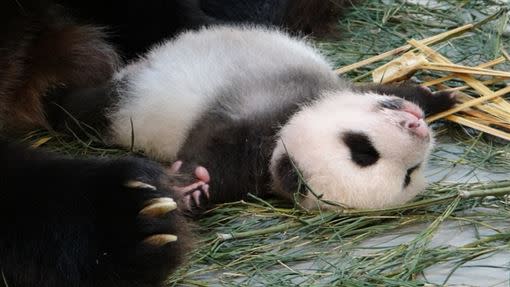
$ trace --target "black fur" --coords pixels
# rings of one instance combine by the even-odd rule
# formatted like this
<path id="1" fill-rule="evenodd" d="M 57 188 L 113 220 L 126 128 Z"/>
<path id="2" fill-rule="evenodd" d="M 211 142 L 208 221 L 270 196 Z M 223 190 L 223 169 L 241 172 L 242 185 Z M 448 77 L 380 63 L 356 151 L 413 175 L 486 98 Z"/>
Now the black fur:
<path id="1" fill-rule="evenodd" d="M 341 81 L 334 83 L 324 81 L 319 77 L 300 70 L 297 70 L 268 78 L 278 83 L 279 99 L 294 99 L 290 102 L 274 102 L 274 109 L 265 114 L 249 117 L 231 117 L 231 106 L 222 104 L 223 102 L 233 104 L 232 99 L 238 98 L 234 93 L 242 92 L 232 86 L 220 91 L 221 96 L 196 123 L 190 132 L 177 157 L 184 161 L 184 169 L 189 172 L 197 165 L 206 166 L 211 175 L 211 197 L 208 203 L 212 204 L 246 199 L 248 192 L 264 198 L 271 189 L 271 180 L 269 170 L 269 163 L 275 144 L 276 135 L 279 130 L 299 108 L 302 104 L 311 102 L 317 98 L 322 90 L 335 90 L 337 83 L 341 88 L 346 84 Z M 366 135 L 354 132 L 340 135 L 339 140 L 345 141 L 351 151 L 352 160 L 361 167 L 366 167 L 376 163 L 380 156 L 377 150 Z M 402 97 L 407 94 L 408 88 L 394 88 L 394 95 Z M 259 89 L 264 85 L 273 86 L 273 83 L 260 83 L 254 82 L 252 89 Z M 297 181 L 288 187 L 280 187 L 290 191 L 296 186 Z M 423 103 L 428 104 L 430 97 L 424 97 Z M 448 93 L 441 96 L 450 98 Z M 249 88 L 242 93 L 250 93 Z M 297 87 L 308 87 L 304 90 Z"/>
<path id="2" fill-rule="evenodd" d="M 178 210 L 171 212 L 163 218 L 142 219 L 136 215 L 149 199 L 168 196 L 179 198 L 168 186 L 177 179 L 168 177 L 162 167 L 146 160 L 130 158 L 116 160 L 92 159 L 69 159 L 19 146 L 2 139 L 0 145 L 2 188 L 0 195 L 0 270 L 9 286 L 23 287 L 28 286 L 123 286 L 156 286 L 181 261 L 188 249 L 187 225 Z M 95 135 L 107 124 L 105 109 L 116 102 L 116 91 L 105 86 L 122 60 L 131 59 L 151 46 L 183 30 L 223 22 L 249 22 L 279 25 L 302 31 L 313 31 L 316 24 L 328 23 L 331 5 L 322 5 L 322 1 L 272 1 L 271 7 L 259 7 L 263 13 L 257 13 L 243 5 L 229 7 L 229 0 L 169 0 L 141 1 L 7 0 L 0 2 L 0 42 L 2 69 L 0 73 L 0 115 L 1 133 L 20 133 L 36 128 L 51 128 Z M 229 157 L 212 157 L 215 169 L 212 176 L 227 182 L 227 186 L 235 186 L 239 180 L 265 188 L 269 172 L 261 163 L 267 161 L 272 143 L 269 136 L 256 140 L 246 149 L 236 139 L 240 136 L 252 141 L 256 136 L 249 124 L 237 123 L 232 127 L 213 129 L 226 137 L 219 155 L 233 155 Z M 219 164 L 239 161 L 238 154 L 250 157 L 242 167 L 253 171 L 253 177 L 225 175 Z M 140 243 L 143 238 L 157 233 L 170 233 L 179 235 L 179 241 L 155 249 Z M 155 186 L 157 190 L 133 190 L 122 185 L 129 179 L 138 179 Z M 190 158 L 194 148 L 199 152 L 210 147 L 190 140 L 186 158 Z M 310 3 L 327 9 L 305 9 Z M 264 5 L 260 2 L 238 1 L 251 5 Z M 230 148 L 238 149 L 234 157 Z M 250 189 L 237 191 L 244 195 Z M 68 114 L 78 119 L 78 125 Z M 217 199 L 227 201 L 227 195 Z M 254 17 L 244 18 L 253 13 Z"/>
<path id="3" fill-rule="evenodd" d="M 107 34 L 104 28 L 91 25 L 82 25 L 66 13 L 65 9 L 48 1 L 25 0 L 21 1 L 6 0 L 0 2 L 0 68 L 0 133 L 18 134 L 29 131 L 35 128 L 49 128 L 45 117 L 44 102 L 46 94 L 50 91 L 57 88 L 65 88 L 69 90 L 85 88 L 100 85 L 110 80 L 112 73 L 119 67 L 119 56 L 112 44 L 107 41 Z"/>
<path id="4" fill-rule="evenodd" d="M 0 146 L 2 185 L 0 205 L 0 268 L 9 286 L 100 286 L 156 286 L 181 261 L 188 249 L 187 225 L 178 209 L 160 218 L 143 219 L 136 215 L 149 199 L 170 196 L 179 200 L 179 196 L 167 186 L 175 183 L 158 164 L 135 158 L 114 160 L 92 159 L 69 159 L 17 146 L 2 140 Z M 0 92 L 0 106 L 6 110 L 4 115 L 12 127 L 19 128 L 23 118 L 23 128 L 46 127 L 46 114 L 54 127 L 75 129 L 72 121 L 67 121 L 60 107 L 96 129 L 108 124 L 103 116 L 105 107 L 115 103 L 116 92 L 102 86 L 111 77 L 121 57 L 127 60 L 143 52 L 154 43 L 170 37 L 182 30 L 227 21 L 237 21 L 233 15 L 245 15 L 244 6 L 224 7 L 229 1 L 118 1 L 73 1 L 69 0 L 43 1 L 28 0 L 18 1 L 7 0 L 0 3 L 0 47 L 9 52 L 0 56 L 0 63 L 8 63 L 8 68 L 0 71 L 0 80 L 7 88 Z M 191 133 L 179 158 L 185 160 L 189 170 L 198 164 L 206 166 L 211 172 L 212 202 L 236 200 L 250 192 L 261 194 L 268 190 L 269 174 L 267 167 L 277 126 L 286 122 L 300 103 L 295 103 L 273 117 L 236 121 L 229 119 L 199 126 Z M 313 30 L 313 18 L 300 23 L 301 15 L 310 14 L 307 3 L 329 8 L 320 1 L 255 1 L 272 3 L 274 9 L 260 8 L 275 17 L 268 20 L 264 13 L 246 20 Z M 179 236 L 179 241 L 155 249 L 140 242 L 148 235 L 170 232 Z M 123 185 L 132 178 L 154 185 L 158 190 L 128 188 Z M 319 94 L 311 87 L 309 93 L 303 96 L 303 102 Z M 192 140 L 195 134 L 206 135 L 198 140 Z M 213 112 L 221 119 L 222 114 L 217 108 Z M 230 166 L 238 166 L 239 170 L 232 170 Z M 225 9 L 229 14 L 218 14 Z M 290 11 L 277 11 L 282 7 Z M 31 109 L 26 108 L 30 99 Z"/>
<path id="5" fill-rule="evenodd" d="M 217 22 L 214 18 L 207 15 L 200 9 L 200 0 L 164 0 L 142 1 L 124 1 L 118 0 L 106 1 L 93 0 L 87 1 L 57 0 L 59 4 L 64 5 L 74 17 L 85 23 L 107 27 L 110 32 L 110 40 L 121 52 L 125 58 L 131 58 L 144 51 L 148 48 L 158 42 L 171 37 L 184 29 L 195 28 Z"/>
<path id="6" fill-rule="evenodd" d="M 379 152 L 376 149 L 367 135 L 363 133 L 352 131 L 354 132 L 347 132 L 341 135 L 342 140 L 350 150 L 351 160 L 361 167 L 366 167 L 375 164 L 379 160 L 380 156 Z"/>
<path id="7" fill-rule="evenodd" d="M 210 204 L 246 199 L 248 192 L 262 197 L 268 196 L 267 192 L 271 190 L 271 180 L 268 168 L 275 142 L 276 134 L 279 130 L 299 108 L 304 103 L 312 102 L 320 94 L 321 88 L 335 90 L 334 84 L 322 82 L 311 75 L 296 71 L 285 75 L 269 77 L 281 84 L 281 99 L 288 98 L 283 93 L 288 93 L 293 95 L 295 102 L 274 104 L 280 110 L 273 110 L 259 116 L 248 118 L 236 118 L 230 116 L 229 106 L 223 106 L 221 101 L 231 102 L 220 98 L 196 124 L 190 132 L 177 157 L 184 161 L 184 169 L 190 172 L 197 164 L 207 167 L 211 175 Z M 343 141 L 350 149 L 352 160 L 361 167 L 367 167 L 377 162 L 381 156 L 366 135 L 354 131 L 339 136 L 339 141 Z M 290 185 L 279 187 L 290 192 L 295 191 L 298 183 L 297 178 L 290 172 L 284 183 Z M 394 88 L 393 95 L 401 97 L 407 95 L 408 88 Z M 237 97 L 228 93 L 240 92 L 234 88 L 228 88 L 220 93 L 229 99 Z M 290 168 L 282 158 L 278 168 L 280 173 L 284 173 L 284 168 Z M 302 85 L 309 89 L 305 92 L 293 87 Z M 431 105 L 428 101 L 433 97 L 424 97 L 422 104 Z M 402 104 L 397 100 L 393 102 L 394 109 Z M 439 95 L 451 99 L 449 94 Z"/>
<path id="8" fill-rule="evenodd" d="M 211 198 L 210 203 L 218 203 L 246 199 L 249 192 L 258 196 L 266 196 L 270 188 L 270 174 L 268 165 L 275 145 L 275 136 L 280 126 L 284 125 L 303 103 L 316 99 L 320 94 L 321 88 L 334 88 L 334 84 L 305 71 L 297 70 L 290 73 L 284 73 L 270 77 L 277 84 L 281 92 L 281 99 L 295 98 L 292 102 L 279 103 L 280 110 L 275 110 L 253 117 L 231 118 L 229 107 L 225 107 L 221 102 L 230 102 L 221 98 L 224 97 L 228 99 L 237 97 L 231 94 L 241 92 L 234 87 L 226 87 L 224 91 L 220 91 L 221 96 L 202 118 L 196 121 L 196 124 L 190 132 L 177 157 L 182 160 L 189 169 L 197 165 L 206 166 L 211 175 Z M 263 83 L 254 83 L 253 88 L 256 92 Z M 294 96 L 288 97 L 282 93 L 287 93 Z M 302 86 L 308 87 L 303 91 Z"/>
<path id="9" fill-rule="evenodd" d="M 289 0 L 253 0 L 249 1 L 243 0 L 201 0 L 201 8 L 207 15 L 214 15 L 218 20 L 225 21 L 249 22 L 271 24 L 280 24 L 284 16 L 285 8 L 288 4 Z"/>
<path id="10" fill-rule="evenodd" d="M 134 1 L 127 2 L 119 0 L 106 1 L 93 0 L 87 1 L 55 0 L 68 8 L 72 14 L 83 22 L 108 27 L 111 32 L 110 40 L 121 50 L 124 56 L 130 58 L 144 52 L 155 43 L 171 37 L 184 29 L 197 28 L 205 25 L 227 23 L 248 23 L 272 25 L 288 28 L 294 31 L 309 33 L 324 33 L 331 30 L 332 25 L 343 8 L 350 5 L 351 1 L 345 0 L 195 0 L 168 0 Z"/>
<path id="11" fill-rule="evenodd" d="M 330 25 L 335 19 L 331 17 L 346 6 L 348 1 L 297 0 L 293 1 L 283 0 L 266 1 L 195 0 L 113 1 L 35 0 L 0 0 L 0 48 L 3 52 L 0 56 L 0 83 L 0 116 L 2 133 L 8 132 L 12 134 L 29 131 L 35 128 L 49 128 L 44 109 L 47 94 L 57 89 L 63 97 L 79 89 L 87 89 L 99 86 L 107 82 L 120 63 L 120 59 L 129 60 L 144 52 L 154 44 L 172 37 L 181 31 L 219 23 L 250 23 L 275 25 L 306 33 L 315 31 L 317 27 Z"/>
<path id="12" fill-rule="evenodd" d="M 450 92 L 439 92 L 433 93 L 426 88 L 416 85 L 408 83 L 401 84 L 395 84 L 377 85 L 379 84 L 361 86 L 357 89 L 373 91 L 377 93 L 396 96 L 414 103 L 422 108 L 426 115 L 437 113 L 451 108 L 456 102 L 454 94 Z"/>
<path id="13" fill-rule="evenodd" d="M 401 99 L 392 99 L 388 100 L 385 100 L 380 102 L 380 107 L 384 109 L 399 110 L 403 109 L 404 103 L 405 102 Z"/>
<path id="14" fill-rule="evenodd" d="M 284 27 L 291 31 L 297 31 L 301 33 L 312 34 L 330 34 L 329 32 L 335 30 L 333 25 L 340 15 L 343 9 L 351 5 L 357 1 L 347 0 L 240 0 L 200 0 L 200 7 L 204 13 L 211 16 L 220 21 L 251 23 L 273 25 Z"/>
<path id="15" fill-rule="evenodd" d="M 106 84 L 91 88 L 70 90 L 65 88 L 54 90 L 48 97 L 45 104 L 46 116 L 50 124 L 54 130 L 66 133 L 71 133 L 85 140 L 93 139 L 99 142 L 104 142 L 101 136 L 107 128 L 110 122 L 107 117 L 108 109 L 115 105 L 118 101 L 119 97 L 118 91 L 123 83 L 120 82 L 113 86 L 107 85 Z"/>
<path id="16" fill-rule="evenodd" d="M 404 187 L 407 187 L 411 182 L 411 175 L 414 171 L 420 167 L 420 164 L 419 164 L 411 168 L 409 168 L 406 172 L 406 173 L 404 181 Z"/>
<path id="17" fill-rule="evenodd" d="M 178 209 L 156 218 L 141 217 L 137 214 L 152 198 L 171 197 L 178 201 L 180 197 L 168 187 L 176 183 L 175 179 L 168 176 L 162 167 L 157 164 L 142 159 L 129 157 L 116 160 L 86 159 L 69 159 L 0 141 L 0 171 L 3 185 L 0 202 L 0 224 L 2 228 L 0 239 L 0 265 L 8 286 L 22 287 L 27 286 L 153 286 L 158 284 L 181 262 L 190 242 L 187 225 Z M 141 242 L 143 239 L 154 234 L 173 234 L 179 236 L 178 240 L 158 248 Z M 125 184 L 130 180 L 137 180 L 155 186 L 158 190 L 129 188 Z"/>
<path id="18" fill-rule="evenodd" d="M 198 164 L 207 167 L 211 175 L 211 196 L 210 203 L 228 202 L 246 198 L 248 192 L 262 197 L 269 188 L 270 177 L 267 165 L 274 145 L 275 128 L 264 119 L 253 119 L 253 121 L 232 121 L 223 119 L 216 122 L 200 124 L 191 131 L 189 139 L 184 145 L 178 156 L 188 168 L 186 172 Z M 192 140 L 195 134 L 200 134 L 200 141 Z"/>
<path id="19" fill-rule="evenodd" d="M 308 195 L 308 190 L 302 183 L 300 186 L 300 180 L 298 172 L 296 169 L 295 164 L 287 154 L 279 158 L 276 164 L 276 170 L 277 176 L 280 181 L 280 186 L 285 190 L 282 190 L 291 194 L 297 192 L 302 195 Z"/>

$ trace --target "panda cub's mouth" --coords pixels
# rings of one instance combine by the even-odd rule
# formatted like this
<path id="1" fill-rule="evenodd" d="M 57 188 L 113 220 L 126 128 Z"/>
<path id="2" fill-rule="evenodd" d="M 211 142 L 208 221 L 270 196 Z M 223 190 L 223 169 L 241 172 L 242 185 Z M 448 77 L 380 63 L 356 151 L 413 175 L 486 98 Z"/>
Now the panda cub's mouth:
<path id="1" fill-rule="evenodd" d="M 412 135 L 417 137 L 421 139 L 429 139 L 429 130 L 427 125 L 424 119 L 424 113 L 421 108 L 417 106 L 417 105 L 402 99 L 396 99 L 392 98 L 378 102 L 380 110 L 390 110 L 395 112 L 396 121 L 401 128 L 408 132 Z"/>

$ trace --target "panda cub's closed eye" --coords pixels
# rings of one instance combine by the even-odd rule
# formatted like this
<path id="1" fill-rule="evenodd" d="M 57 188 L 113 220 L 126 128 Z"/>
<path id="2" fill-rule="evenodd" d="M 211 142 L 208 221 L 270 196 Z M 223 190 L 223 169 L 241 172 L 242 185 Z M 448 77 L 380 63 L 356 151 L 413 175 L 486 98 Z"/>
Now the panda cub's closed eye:
<path id="1" fill-rule="evenodd" d="M 376 149 L 369 138 L 365 133 L 351 131 L 343 133 L 341 137 L 343 142 L 346 144 L 350 151 L 351 160 L 361 167 L 366 167 L 375 164 L 379 160 L 380 156 L 379 152 Z"/>
<path id="2" fill-rule="evenodd" d="M 380 107 L 382 108 L 394 110 L 402 110 L 402 109 L 404 105 L 404 101 L 401 99 L 396 99 L 390 98 L 379 102 Z"/>

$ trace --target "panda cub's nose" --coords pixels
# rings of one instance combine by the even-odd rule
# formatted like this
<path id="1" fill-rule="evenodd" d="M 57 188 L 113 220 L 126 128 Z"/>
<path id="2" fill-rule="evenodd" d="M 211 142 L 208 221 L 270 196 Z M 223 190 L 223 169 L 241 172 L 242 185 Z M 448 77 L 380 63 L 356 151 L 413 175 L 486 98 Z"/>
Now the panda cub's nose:
<path id="1" fill-rule="evenodd" d="M 423 118 L 418 118 L 414 115 L 406 112 L 404 120 L 400 122 L 400 125 L 411 133 L 419 137 L 420 138 L 427 138 L 429 135 L 429 131 L 428 127 Z"/>
<path id="2" fill-rule="evenodd" d="M 413 134 L 421 138 L 427 138 L 429 135 L 429 130 L 427 125 L 424 120 L 424 113 L 421 108 L 416 105 L 405 100 L 400 111 L 404 113 L 404 118 L 403 127 Z"/>
<path id="3" fill-rule="evenodd" d="M 424 139 L 429 137 L 429 130 L 427 125 L 424 120 L 424 112 L 420 107 L 415 104 L 405 100 L 396 98 L 390 98 L 390 99 L 380 102 L 380 106 L 384 109 L 394 110 L 398 114 L 400 126 L 408 131 L 412 134 Z"/>

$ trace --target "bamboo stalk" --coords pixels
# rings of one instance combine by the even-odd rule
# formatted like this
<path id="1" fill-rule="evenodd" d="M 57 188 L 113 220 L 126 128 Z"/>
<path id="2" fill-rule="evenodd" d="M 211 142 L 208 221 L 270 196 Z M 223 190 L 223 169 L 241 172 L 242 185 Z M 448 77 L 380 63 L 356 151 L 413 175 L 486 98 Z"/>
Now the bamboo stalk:
<path id="1" fill-rule="evenodd" d="M 507 13 L 507 9 L 500 9 L 499 11 L 474 24 L 467 24 L 445 32 L 420 40 L 424 45 L 433 45 L 442 42 L 451 38 L 462 34 L 468 31 L 483 25 L 488 22 L 500 16 L 505 13 Z M 412 48 L 412 46 L 408 44 L 402 46 L 386 52 L 381 54 L 341 68 L 334 71 L 338 74 L 345 73 L 372 63 L 380 61 L 388 57 L 398 55 L 401 53 L 405 52 Z"/>
<path id="2" fill-rule="evenodd" d="M 494 116 L 489 113 L 486 113 L 479 111 L 471 109 L 472 110 L 462 111 L 462 113 L 470 116 L 469 118 L 487 125 L 499 126 L 510 130 L 510 121 L 498 118 Z"/>
<path id="3" fill-rule="evenodd" d="M 341 74 L 350 71 L 367 65 L 372 63 L 380 61 L 388 57 L 398 55 L 409 50 L 413 47 L 408 44 L 402 46 L 386 52 L 382 54 L 372 57 L 350 65 L 335 70 L 336 74 Z M 449 31 L 444 32 L 440 34 L 432 36 L 428 38 L 420 40 L 423 44 L 428 45 L 432 45 L 440 42 L 450 38 L 456 35 L 461 34 L 474 28 L 476 26 L 473 24 L 466 24 L 466 25 L 459 27 Z"/>
<path id="4" fill-rule="evenodd" d="M 428 81 L 422 84 L 424 86 L 433 86 L 455 78 L 457 76 L 454 74 L 452 75 L 451 75 Z M 503 63 L 506 61 L 505 57 L 501 56 L 491 61 L 477 66 L 479 68 L 489 68 L 496 65 Z"/>
<path id="5" fill-rule="evenodd" d="M 421 66 L 422 69 L 441 71 L 463 74 L 470 74 L 490 76 L 495 76 L 505 78 L 510 78 L 510 73 L 508 72 L 501 71 L 481 68 L 464 66 L 460 65 L 445 63 L 428 63 Z"/>
<path id="6" fill-rule="evenodd" d="M 475 108 L 479 110 L 483 111 L 493 116 L 505 121 L 510 122 L 510 110 L 507 110 L 501 106 L 500 105 L 491 103 L 486 103 L 488 104 L 481 104 L 474 107 Z M 461 92 L 457 92 L 457 99 L 462 103 L 470 101 L 477 98 L 475 98 Z M 463 110 L 462 112 L 467 112 L 467 110 Z"/>
<path id="7" fill-rule="evenodd" d="M 449 92 L 463 91 L 472 87 L 465 85 L 463 86 L 460 86 L 452 88 L 448 88 L 441 90 L 444 91 L 451 91 Z M 482 81 L 482 84 L 487 85 L 485 86 L 505 81 L 505 79 L 501 78 L 493 78 L 495 79 L 485 80 L 487 81 Z M 449 79 L 451 79 L 455 78 L 455 76 L 453 76 Z M 434 83 L 433 85 L 437 85 L 438 83 Z M 431 86 L 429 85 L 423 85 L 426 86 Z M 440 83 L 444 81 L 442 81 L 438 82 Z"/>
<path id="8" fill-rule="evenodd" d="M 445 118 L 447 119 L 453 122 L 454 122 L 473 128 L 484 132 L 504 139 L 510 141 L 510 134 L 481 124 L 465 118 L 453 115 L 450 115 Z"/>
<path id="9" fill-rule="evenodd" d="M 504 88 L 494 92 L 477 80 L 468 75 L 459 74 L 458 77 L 465 81 L 469 85 L 479 92 L 482 96 L 471 101 L 458 105 L 453 108 L 443 112 L 439 113 L 427 118 L 428 123 L 432 122 L 436 120 L 453 114 L 464 109 L 480 104 L 489 100 L 497 98 L 506 94 L 510 92 L 510 86 Z M 408 42 L 417 48 L 424 53 L 429 57 L 435 61 L 450 64 L 452 63 L 449 60 L 432 49 L 413 39 Z"/>
<path id="10" fill-rule="evenodd" d="M 510 61 L 510 56 L 505 49 L 501 48 L 501 52 L 503 55 L 503 57 L 505 57 L 507 61 Z"/>
<path id="11" fill-rule="evenodd" d="M 273 226 L 266 228 L 251 231 L 232 233 L 220 233 L 216 234 L 221 241 L 225 241 L 233 239 L 240 239 L 255 236 L 262 235 L 284 231 L 289 229 L 303 225 L 301 222 L 289 222 L 291 223 L 287 223 Z"/>
<path id="12" fill-rule="evenodd" d="M 486 96 L 481 96 L 483 97 L 476 98 L 468 102 L 458 105 L 453 108 L 448 110 L 431 116 L 426 119 L 427 122 L 430 123 L 437 120 L 448 116 L 465 109 L 469 108 L 487 101 L 504 95 L 508 93 L 510 93 L 510 86 L 507 87 L 499 90 Z"/>
<path id="13" fill-rule="evenodd" d="M 498 196 L 510 194 L 510 187 L 504 187 L 502 188 L 498 188 L 487 190 L 479 190 L 465 191 L 461 191 L 459 192 L 459 196 L 464 199 L 467 199 L 475 197 L 497 196 Z"/>
<path id="14" fill-rule="evenodd" d="M 468 244 L 463 245 L 461 248 L 472 248 L 488 243 L 495 241 L 502 240 L 506 240 L 510 238 L 510 232 L 505 232 L 507 233 L 499 233 L 491 235 L 488 236 L 484 238 L 473 242 Z"/>
<path id="15" fill-rule="evenodd" d="M 325 220 L 323 216 L 319 215 L 309 220 L 303 221 L 303 220 L 276 225 L 266 228 L 259 229 L 242 232 L 232 233 L 218 233 L 217 236 L 219 240 L 224 241 L 234 239 L 240 239 L 255 236 L 268 234 L 280 232 L 296 227 L 300 226 L 313 224 L 322 220 Z"/>
<path id="16" fill-rule="evenodd" d="M 31 147 L 36 148 L 37 148 L 43 145 L 52 139 L 52 137 L 50 136 L 45 136 L 40 138 L 31 145 Z"/>

